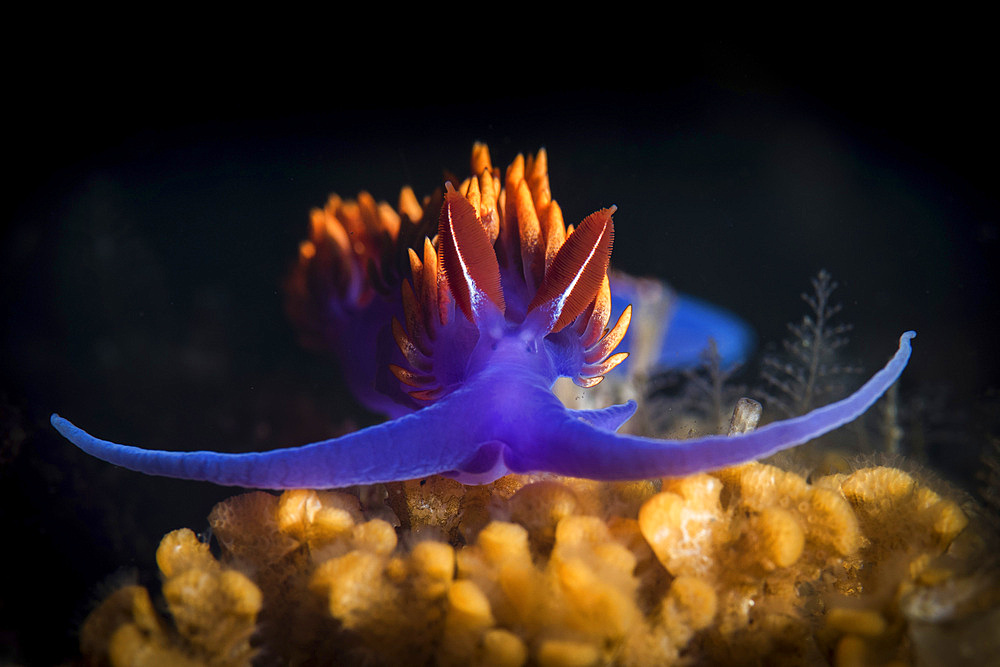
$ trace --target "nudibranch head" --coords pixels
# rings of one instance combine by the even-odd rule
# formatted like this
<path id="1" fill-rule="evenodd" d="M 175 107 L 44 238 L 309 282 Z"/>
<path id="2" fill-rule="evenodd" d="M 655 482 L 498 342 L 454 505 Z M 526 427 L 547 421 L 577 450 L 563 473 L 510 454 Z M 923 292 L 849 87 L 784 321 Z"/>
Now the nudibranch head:
<path id="1" fill-rule="evenodd" d="M 456 186 L 450 183 L 420 204 L 409 187 L 401 191 L 398 210 L 362 192 L 354 202 L 332 195 L 325 208 L 312 213 L 309 239 L 301 244 L 299 261 L 289 282 L 289 311 L 307 340 L 337 350 L 343 330 L 371 327 L 367 339 L 377 340 L 388 321 L 395 349 L 363 356 L 382 359 L 382 369 L 372 369 L 368 377 L 388 369 L 400 386 L 375 381 L 384 395 L 409 398 L 414 409 L 435 401 L 484 368 L 495 365 L 494 353 L 506 345 L 523 345 L 548 356 L 530 365 L 550 383 L 559 375 L 569 376 L 582 387 L 594 386 L 628 355 L 613 352 L 627 331 L 632 312 L 629 306 L 610 331 L 611 297 L 608 269 L 614 234 L 614 206 L 594 212 L 575 227 L 565 225 L 561 209 L 551 195 L 545 149 L 526 158 L 519 154 L 503 174 L 492 163 L 486 144 L 476 143 L 471 154 L 471 176 Z"/>
<path id="2" fill-rule="evenodd" d="M 519 155 L 506 171 L 502 188 L 499 171 L 492 167 L 486 145 L 475 144 L 472 161 L 474 175 L 456 188 L 447 183 L 435 241 L 425 241 L 422 258 L 414 249 L 409 252 L 412 283 L 403 281 L 404 324 L 394 319 L 393 336 L 407 363 L 389 366 L 411 396 L 422 401 L 436 400 L 487 366 L 498 366 L 497 353 L 506 346 L 521 346 L 549 357 L 543 364 L 534 359 L 532 367 L 550 383 L 559 375 L 571 376 L 582 386 L 593 386 L 628 355 L 612 353 L 629 327 L 630 308 L 608 332 L 611 296 L 607 273 L 613 238 L 613 207 L 595 212 L 574 228 L 566 228 L 558 204 L 551 198 L 544 150 L 526 161 Z"/>

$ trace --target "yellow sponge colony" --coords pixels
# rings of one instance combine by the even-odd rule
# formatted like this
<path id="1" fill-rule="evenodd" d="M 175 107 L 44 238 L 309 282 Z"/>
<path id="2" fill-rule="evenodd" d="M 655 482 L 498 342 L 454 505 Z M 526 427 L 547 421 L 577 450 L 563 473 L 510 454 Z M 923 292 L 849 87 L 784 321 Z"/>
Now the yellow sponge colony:
<path id="1" fill-rule="evenodd" d="M 255 492 L 231 498 L 214 508 L 209 519 L 221 551 L 218 560 L 188 529 L 168 533 L 157 552 L 166 614 L 157 613 L 146 590 L 132 585 L 115 592 L 85 621 L 80 648 L 88 659 L 101 664 L 247 665 L 258 655 L 269 663 L 308 664 L 558 666 L 708 664 L 913 664 L 917 651 L 931 651 L 948 640 L 956 615 L 997 613 L 1000 597 L 997 574 L 981 567 L 995 546 L 959 504 L 897 468 L 873 467 L 812 481 L 770 465 L 752 463 L 711 474 L 630 484 L 605 484 L 566 478 L 508 477 L 486 487 L 466 487 L 441 478 L 390 485 L 382 490 L 389 507 L 364 507 L 357 495 L 332 491 Z"/>

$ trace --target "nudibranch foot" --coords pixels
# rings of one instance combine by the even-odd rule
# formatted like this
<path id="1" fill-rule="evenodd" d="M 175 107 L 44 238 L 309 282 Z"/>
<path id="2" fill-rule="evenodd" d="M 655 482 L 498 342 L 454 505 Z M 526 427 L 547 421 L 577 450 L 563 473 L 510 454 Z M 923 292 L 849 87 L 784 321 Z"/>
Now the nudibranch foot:
<path id="1" fill-rule="evenodd" d="M 414 414 L 337 438 L 298 447 L 261 453 L 173 452 L 143 449 L 97 439 L 56 414 L 51 421 L 57 430 L 81 449 L 104 460 L 142 473 L 256 488 L 334 488 L 445 474 L 465 483 L 486 484 L 508 473 L 546 472 L 602 480 L 632 480 L 666 476 L 681 476 L 746 462 L 810 441 L 862 415 L 896 381 L 908 362 L 914 331 L 902 334 L 897 352 L 885 366 L 851 396 L 798 417 L 735 436 L 714 436 L 685 440 L 666 440 L 617 434 L 613 431 L 636 410 L 633 402 L 593 411 L 574 411 L 559 406 L 545 390 L 532 383 L 511 381 L 506 395 L 519 398 L 489 410 L 483 400 L 470 400 L 470 395 L 482 395 L 474 385 Z M 480 413 L 476 428 L 463 427 L 469 411 Z"/>
<path id="2" fill-rule="evenodd" d="M 600 429 L 615 432 L 634 415 L 638 406 L 634 400 L 630 400 L 625 403 L 614 405 L 600 409 L 571 411 L 573 416 Z"/>

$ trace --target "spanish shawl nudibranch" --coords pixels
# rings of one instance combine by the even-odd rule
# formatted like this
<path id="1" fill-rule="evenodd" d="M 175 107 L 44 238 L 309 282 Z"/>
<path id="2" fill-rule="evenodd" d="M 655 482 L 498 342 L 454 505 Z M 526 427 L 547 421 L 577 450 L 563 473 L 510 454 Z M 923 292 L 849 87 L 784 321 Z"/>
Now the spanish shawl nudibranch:
<path id="1" fill-rule="evenodd" d="M 800 417 L 775 423 L 743 435 L 664 440 L 615 433 L 636 410 L 635 401 L 594 410 L 569 410 L 550 391 L 557 377 L 568 376 L 583 388 L 595 386 L 628 355 L 616 351 L 630 324 L 632 306 L 626 307 L 609 331 L 612 295 L 608 269 L 614 233 L 613 206 L 591 214 L 575 227 L 567 227 L 549 189 L 545 151 L 525 160 L 519 155 L 503 174 L 492 166 L 486 145 L 474 145 L 471 178 L 419 203 L 409 188 L 402 191 L 398 212 L 362 193 L 356 202 L 332 197 L 325 209 L 313 211 L 310 240 L 302 243 L 299 262 L 289 282 L 289 310 L 308 342 L 333 348 L 360 400 L 393 419 L 348 435 L 298 447 L 258 453 L 179 452 L 147 450 L 97 439 L 55 414 L 53 427 L 81 449 L 106 461 L 143 473 L 257 488 L 332 488 L 445 475 L 466 483 L 488 483 L 508 473 L 546 472 L 603 480 L 630 480 L 684 475 L 750 461 L 811 440 L 860 416 L 894 383 L 908 362 L 912 332 L 903 333 L 894 357 L 853 395 Z"/>

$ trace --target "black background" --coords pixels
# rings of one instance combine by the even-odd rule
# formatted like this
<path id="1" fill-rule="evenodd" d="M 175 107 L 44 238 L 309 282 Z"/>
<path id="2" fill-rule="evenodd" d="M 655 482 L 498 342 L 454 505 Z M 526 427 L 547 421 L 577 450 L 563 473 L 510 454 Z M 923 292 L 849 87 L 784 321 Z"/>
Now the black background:
<path id="1" fill-rule="evenodd" d="M 569 221 L 616 203 L 614 264 L 632 273 L 655 275 L 742 315 L 765 343 L 786 337 L 785 323 L 800 318 L 809 278 L 825 267 L 842 284 L 836 294 L 854 328 L 849 353 L 870 371 L 884 363 L 904 329 L 919 332 L 902 391 L 939 407 L 959 435 L 924 452 L 937 471 L 974 491 L 976 461 L 996 420 L 997 206 L 995 53 L 971 34 L 841 31 L 776 39 L 680 38 L 684 27 L 643 36 L 646 48 L 587 35 L 509 60 L 513 37 L 444 29 L 420 39 L 357 28 L 359 43 L 343 41 L 346 27 L 303 26 L 297 42 L 282 45 L 251 35 L 130 37 L 106 42 L 89 33 L 39 34 L 30 47 L 10 54 L 8 167 L 2 249 L 3 340 L 0 361 L 4 559 L 0 597 L 0 659 L 47 664 L 74 655 L 76 625 L 114 583 L 131 578 L 155 584 L 153 557 L 158 538 L 175 527 L 203 530 L 210 507 L 233 490 L 138 475 L 90 459 L 56 436 L 46 421 L 55 410 L 101 437 L 159 448 L 247 451 L 308 442 L 375 421 L 346 394 L 330 361 L 300 349 L 282 311 L 281 282 L 306 231 L 307 213 L 333 190 L 348 197 L 363 188 L 394 203 L 400 185 L 411 184 L 420 196 L 440 184 L 443 169 L 465 175 L 472 141 L 488 141 L 495 163 L 505 166 L 516 153 L 548 148 L 553 192 Z M 546 42 L 545 31 L 520 36 Z"/>

